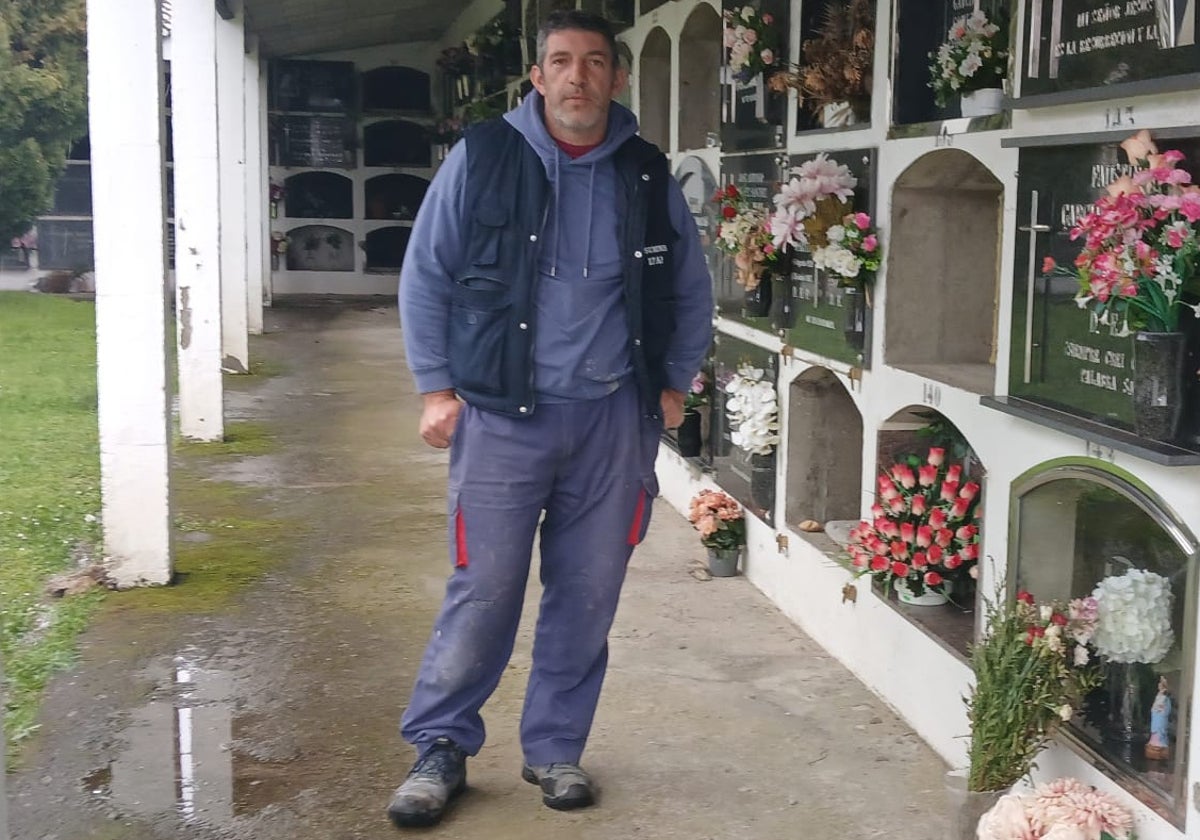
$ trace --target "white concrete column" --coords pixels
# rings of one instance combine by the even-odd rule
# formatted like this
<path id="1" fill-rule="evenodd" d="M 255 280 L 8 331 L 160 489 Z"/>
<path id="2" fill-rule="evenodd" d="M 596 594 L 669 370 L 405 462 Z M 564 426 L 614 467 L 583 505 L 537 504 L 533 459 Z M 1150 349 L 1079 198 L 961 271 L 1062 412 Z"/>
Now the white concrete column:
<path id="1" fill-rule="evenodd" d="M 257 36 L 247 34 L 246 45 L 244 83 L 245 115 L 245 169 L 246 245 L 245 260 L 247 280 L 247 323 L 250 334 L 257 335 L 263 333 L 263 279 L 265 238 L 264 227 L 268 211 L 269 192 L 267 177 L 260 151 L 265 141 L 261 128 L 260 113 L 264 104 L 261 98 L 259 49 Z"/>
<path id="2" fill-rule="evenodd" d="M 185 438 L 210 441 L 223 439 L 223 407 L 221 311 L 220 210 L 217 126 L 216 39 L 217 17 L 212 0 L 173 0 L 172 99 L 176 225 L 176 276 L 180 431 Z"/>
<path id="3" fill-rule="evenodd" d="M 168 583 L 172 574 L 169 469 L 170 434 L 166 344 L 167 318 L 164 153 L 164 76 L 160 43 L 160 7 L 157 0 L 87 0 L 89 101 L 96 297 L 98 415 L 104 545 L 111 575 L 120 586 Z"/>
<path id="4" fill-rule="evenodd" d="M 217 68 L 218 140 L 220 175 L 220 226 L 222 341 L 223 352 L 222 365 L 228 372 L 245 373 L 249 370 L 246 257 L 245 134 L 245 47 L 244 16 L 240 3 L 229 2 L 236 14 L 232 20 L 217 20 L 216 55 Z"/>
<path id="5" fill-rule="evenodd" d="M 269 63 L 260 53 L 259 100 L 260 104 L 259 115 L 259 158 L 262 175 L 264 207 L 269 200 L 270 175 L 268 102 Z M 271 307 L 273 300 L 273 276 L 271 264 L 271 251 L 273 244 L 271 237 L 271 220 L 269 212 L 264 212 L 261 219 L 262 235 L 264 246 L 261 253 L 263 282 L 262 297 L 264 306 Z"/>

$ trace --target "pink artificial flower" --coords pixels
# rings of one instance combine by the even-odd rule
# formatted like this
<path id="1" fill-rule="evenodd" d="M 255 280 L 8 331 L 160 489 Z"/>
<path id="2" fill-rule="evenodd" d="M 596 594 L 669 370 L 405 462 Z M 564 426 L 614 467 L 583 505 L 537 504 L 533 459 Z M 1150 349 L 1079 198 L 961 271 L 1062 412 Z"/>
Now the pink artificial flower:
<path id="1" fill-rule="evenodd" d="M 855 225 L 860 231 L 865 230 L 870 226 L 871 220 L 868 214 L 861 212 L 854 213 L 853 220 Z"/>
<path id="2" fill-rule="evenodd" d="M 957 481 L 947 480 L 942 483 L 940 494 L 941 501 L 952 501 L 957 497 L 959 486 Z"/>
<path id="3" fill-rule="evenodd" d="M 765 25 L 771 25 L 774 20 L 772 14 L 765 12 L 760 15 L 761 19 Z"/>
<path id="4" fill-rule="evenodd" d="M 1190 191 L 1185 193 L 1181 198 L 1179 211 L 1187 221 L 1193 224 L 1200 220 L 1200 191 Z"/>
<path id="5" fill-rule="evenodd" d="M 959 482 L 961 478 L 963 467 L 959 464 L 954 464 L 948 467 L 946 478 L 948 481 Z"/>
<path id="6" fill-rule="evenodd" d="M 977 532 L 976 526 L 972 525 L 962 525 L 955 532 L 955 537 L 959 540 L 964 542 L 972 539 Z"/>
<path id="7" fill-rule="evenodd" d="M 962 558 L 955 554 L 950 554 L 945 556 L 943 566 L 950 570 L 955 570 L 962 566 L 963 562 Z"/>
<path id="8" fill-rule="evenodd" d="M 883 505 L 875 504 L 871 507 L 870 511 L 873 518 L 878 518 L 884 516 L 884 510 L 882 506 Z"/>
<path id="9" fill-rule="evenodd" d="M 1053 257 L 1047 256 L 1043 260 L 1042 271 L 1043 274 L 1050 274 L 1056 269 L 1057 265 Z"/>
<path id="10" fill-rule="evenodd" d="M 925 568 L 928 564 L 926 554 L 922 552 L 915 552 L 912 557 L 912 564 L 914 568 L 921 569 Z"/>
<path id="11" fill-rule="evenodd" d="M 916 530 L 915 542 L 917 546 L 921 548 L 929 548 L 933 543 L 933 529 L 927 525 L 921 525 Z"/>
<path id="12" fill-rule="evenodd" d="M 924 576 L 924 582 L 928 587 L 937 586 L 943 583 L 944 579 L 941 574 L 935 571 L 927 571 Z"/>
<path id="13" fill-rule="evenodd" d="M 936 530 L 935 537 L 935 543 L 943 548 L 946 548 L 950 546 L 953 540 L 953 531 L 947 528 Z"/>
<path id="14" fill-rule="evenodd" d="M 934 447 L 929 449 L 929 453 L 927 459 L 928 464 L 939 468 L 944 462 L 945 451 L 944 448 Z"/>
<path id="15" fill-rule="evenodd" d="M 960 499 L 973 500 L 977 495 L 980 489 L 980 485 L 975 482 L 969 482 L 963 486 L 959 492 Z"/>
<path id="16" fill-rule="evenodd" d="M 911 523 L 904 523 L 900 525 L 900 537 L 906 544 L 911 544 L 915 541 L 916 535 L 916 527 Z"/>
<path id="17" fill-rule="evenodd" d="M 1019 590 L 1016 596 L 1017 602 L 1029 605 L 1033 605 L 1035 601 L 1033 595 L 1029 592 L 1025 590 Z"/>
<path id="18" fill-rule="evenodd" d="M 915 495 L 910 499 L 911 512 L 915 515 L 921 516 L 925 513 L 927 506 L 926 498 L 922 495 Z"/>
<path id="19" fill-rule="evenodd" d="M 876 251 L 878 246 L 878 237 L 874 234 L 869 234 L 863 239 L 862 244 L 863 251 L 867 253 L 872 253 Z"/>
<path id="20" fill-rule="evenodd" d="M 935 544 L 929 547 L 926 553 L 928 560 L 931 565 L 936 565 L 942 562 L 944 555 L 944 548 Z"/>
<path id="21" fill-rule="evenodd" d="M 904 513 L 906 507 L 904 498 L 902 496 L 898 496 L 890 500 L 889 504 L 890 510 L 894 513 Z"/>
<path id="22" fill-rule="evenodd" d="M 889 561 L 885 555 L 875 555 L 871 560 L 869 566 L 872 572 L 881 572 L 885 570 L 889 567 Z"/>
<path id="23" fill-rule="evenodd" d="M 970 500 L 960 497 L 953 502 L 951 509 L 950 515 L 952 519 L 960 519 L 966 516 L 970 506 Z"/>
<path id="24" fill-rule="evenodd" d="M 938 466 L 931 464 L 922 466 L 918 468 L 918 481 L 921 487 L 929 487 L 933 485 L 937 479 L 938 475 Z"/>
<path id="25" fill-rule="evenodd" d="M 912 489 L 916 484 L 916 478 L 911 469 L 907 465 L 901 464 L 897 464 L 893 466 L 891 473 L 893 479 L 906 489 Z"/>
<path id="26" fill-rule="evenodd" d="M 1173 224 L 1166 229 L 1166 239 L 1168 244 L 1171 248 L 1178 249 L 1182 248 L 1190 233 L 1190 227 L 1185 223 L 1181 221 Z"/>
<path id="27" fill-rule="evenodd" d="M 891 573 L 897 577 L 904 578 L 908 577 L 910 567 L 905 563 L 897 561 L 891 564 Z"/>
<path id="28" fill-rule="evenodd" d="M 947 520 L 945 511 L 941 508 L 935 508 L 930 512 L 929 525 L 936 530 L 944 528 Z"/>
<path id="29" fill-rule="evenodd" d="M 906 543 L 896 540 L 889 543 L 889 554 L 897 560 L 906 560 L 909 555 Z"/>

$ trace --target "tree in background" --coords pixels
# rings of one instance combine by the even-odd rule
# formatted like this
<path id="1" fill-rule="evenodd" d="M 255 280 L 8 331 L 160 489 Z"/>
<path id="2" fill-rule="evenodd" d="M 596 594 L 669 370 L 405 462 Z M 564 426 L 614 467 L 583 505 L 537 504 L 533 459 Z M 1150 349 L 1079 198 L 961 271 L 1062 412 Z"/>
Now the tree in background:
<path id="1" fill-rule="evenodd" d="M 7 52 L 0 52 L 0 245 L 25 232 L 36 216 L 50 207 L 55 186 L 72 143 L 85 135 L 87 127 L 86 94 L 86 33 L 85 0 L 0 0 L 0 43 L 8 44 Z"/>

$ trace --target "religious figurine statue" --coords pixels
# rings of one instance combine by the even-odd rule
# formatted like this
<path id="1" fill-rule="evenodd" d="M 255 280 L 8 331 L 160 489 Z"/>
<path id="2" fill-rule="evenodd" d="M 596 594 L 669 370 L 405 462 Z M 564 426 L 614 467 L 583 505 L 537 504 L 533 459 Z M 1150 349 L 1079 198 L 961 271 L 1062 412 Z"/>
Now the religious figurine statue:
<path id="1" fill-rule="evenodd" d="M 1166 760 L 1170 754 L 1168 728 L 1172 707 L 1172 701 L 1168 691 L 1168 682 L 1165 676 L 1160 676 L 1158 683 L 1158 691 L 1151 707 L 1150 718 L 1150 736 L 1144 750 L 1145 758 L 1153 760 Z"/>

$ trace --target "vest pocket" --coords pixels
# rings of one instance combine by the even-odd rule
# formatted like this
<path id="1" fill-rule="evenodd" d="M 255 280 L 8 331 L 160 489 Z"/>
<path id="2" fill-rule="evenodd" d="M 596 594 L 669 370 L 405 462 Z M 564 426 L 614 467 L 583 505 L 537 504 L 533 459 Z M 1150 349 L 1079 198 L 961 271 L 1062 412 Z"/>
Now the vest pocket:
<path id="1" fill-rule="evenodd" d="M 455 386 L 467 390 L 491 394 L 503 394 L 505 390 L 503 381 L 506 339 L 511 299 L 509 286 L 501 281 L 482 277 L 465 277 L 456 282 L 451 300 L 448 341 L 448 358 L 451 376 Z"/>
<path id="2" fill-rule="evenodd" d="M 471 263 L 480 266 L 492 266 L 498 264 L 501 235 L 508 219 L 503 209 L 492 206 L 482 205 L 474 213 L 475 223 L 471 246 Z"/>

